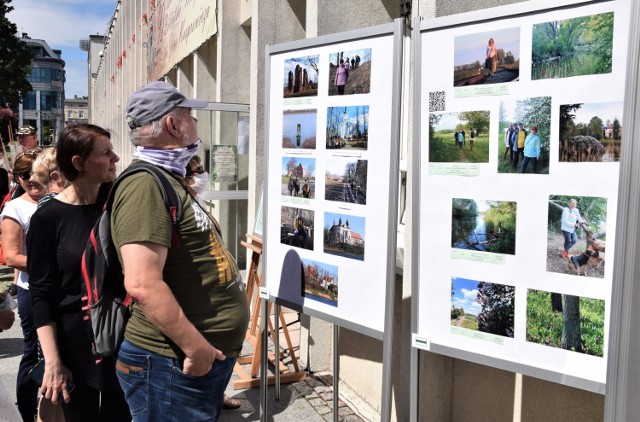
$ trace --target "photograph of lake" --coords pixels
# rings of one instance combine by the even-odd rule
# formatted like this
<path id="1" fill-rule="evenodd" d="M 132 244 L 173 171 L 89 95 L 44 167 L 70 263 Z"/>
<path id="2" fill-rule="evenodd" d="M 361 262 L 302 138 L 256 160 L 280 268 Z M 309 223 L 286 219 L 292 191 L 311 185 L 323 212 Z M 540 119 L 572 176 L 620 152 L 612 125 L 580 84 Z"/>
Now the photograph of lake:
<path id="1" fill-rule="evenodd" d="M 462 249 L 503 254 L 515 255 L 516 235 L 516 214 L 517 206 L 516 202 L 466 199 L 460 198 L 452 198 L 452 231 L 451 244 L 452 248 Z"/>

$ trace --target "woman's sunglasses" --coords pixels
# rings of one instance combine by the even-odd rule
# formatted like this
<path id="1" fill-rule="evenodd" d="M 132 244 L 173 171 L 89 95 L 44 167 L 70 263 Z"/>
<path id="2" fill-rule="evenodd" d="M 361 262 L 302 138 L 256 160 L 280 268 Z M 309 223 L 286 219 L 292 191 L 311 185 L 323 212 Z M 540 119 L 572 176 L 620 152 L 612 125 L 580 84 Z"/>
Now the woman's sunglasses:
<path id="1" fill-rule="evenodd" d="M 28 181 L 31 177 L 33 173 L 31 172 L 24 172 L 17 174 L 17 176 L 24 181 Z"/>

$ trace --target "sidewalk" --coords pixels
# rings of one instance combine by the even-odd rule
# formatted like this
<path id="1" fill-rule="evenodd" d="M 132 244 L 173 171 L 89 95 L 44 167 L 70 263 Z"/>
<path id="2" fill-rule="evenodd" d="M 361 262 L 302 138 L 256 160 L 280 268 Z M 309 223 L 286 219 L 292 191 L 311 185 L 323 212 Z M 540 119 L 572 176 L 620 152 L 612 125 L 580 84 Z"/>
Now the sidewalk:
<path id="1" fill-rule="evenodd" d="M 333 406 L 332 377 L 330 373 L 310 375 L 306 380 L 291 384 L 282 384 L 280 390 L 280 401 L 275 401 L 275 387 L 270 386 L 268 393 L 268 421 L 284 422 L 295 421 L 333 421 Z M 0 380 L 15 399 L 15 385 L 18 366 L 22 351 L 22 335 L 19 319 L 16 314 L 16 321 L 11 329 L 0 333 Z M 260 388 L 233 390 L 231 382 L 225 393 L 230 397 L 238 399 L 243 403 L 238 410 L 224 410 L 219 420 L 223 422 L 260 421 Z M 339 409 L 340 421 L 349 422 L 357 422 L 373 420 L 361 415 L 348 397 L 356 396 L 341 385 Z M 0 291 L 5 291 L 12 279 L 12 271 L 5 267 L 0 267 Z M 299 321 L 289 327 L 294 348 L 298 353 L 299 337 Z M 246 342 L 242 353 L 249 353 L 253 347 Z M 235 372 L 231 380 L 238 378 Z M 286 344 L 282 338 L 279 345 Z M 286 317 L 295 318 L 294 313 Z M 269 348 L 273 351 L 273 343 Z M 371 410 L 367 410 L 367 414 L 371 414 Z"/>

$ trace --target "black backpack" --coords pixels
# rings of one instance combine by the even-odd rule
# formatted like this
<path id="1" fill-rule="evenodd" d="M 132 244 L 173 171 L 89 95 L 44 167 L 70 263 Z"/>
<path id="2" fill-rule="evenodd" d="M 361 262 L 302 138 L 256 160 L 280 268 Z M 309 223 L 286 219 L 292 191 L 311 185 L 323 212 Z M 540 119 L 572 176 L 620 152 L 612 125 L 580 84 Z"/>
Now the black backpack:
<path id="1" fill-rule="evenodd" d="M 82 296 L 84 317 L 92 340 L 93 354 L 98 358 L 115 354 L 124 338 L 125 327 L 131 313 L 130 307 L 131 298 L 125 290 L 123 270 L 111 235 L 111 213 L 116 189 L 122 180 L 135 173 L 146 172 L 154 176 L 157 182 L 173 225 L 172 248 L 178 248 L 177 224 L 182 214 L 182 203 L 174 187 L 167 178 L 168 173 L 157 167 L 141 161 L 129 166 L 114 182 L 101 215 L 91 231 L 82 259 Z"/>

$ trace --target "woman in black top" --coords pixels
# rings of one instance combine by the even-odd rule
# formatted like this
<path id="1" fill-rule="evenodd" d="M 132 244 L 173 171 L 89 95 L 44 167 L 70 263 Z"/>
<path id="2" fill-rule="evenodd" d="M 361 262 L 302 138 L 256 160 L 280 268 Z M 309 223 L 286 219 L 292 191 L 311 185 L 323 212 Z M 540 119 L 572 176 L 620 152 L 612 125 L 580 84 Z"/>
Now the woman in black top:
<path id="1" fill-rule="evenodd" d="M 81 259 L 91 230 L 98 218 L 105 198 L 100 192 L 116 175 L 116 163 L 119 159 L 113 150 L 109 132 L 88 123 L 66 127 L 60 134 L 56 148 L 56 158 L 60 171 L 71 184 L 64 191 L 38 209 L 32 218 L 27 243 L 29 256 L 28 269 L 31 279 L 30 291 L 35 323 L 45 360 L 45 369 L 41 391 L 45 398 L 56 404 L 62 401 L 66 421 L 130 421 L 131 417 L 123 394 L 115 376 L 115 360 L 108 358 L 96 363 L 91 348 L 91 341 L 83 318 L 81 299 Z"/>

